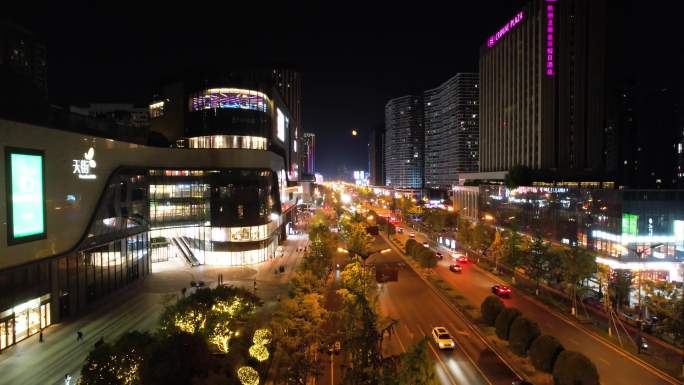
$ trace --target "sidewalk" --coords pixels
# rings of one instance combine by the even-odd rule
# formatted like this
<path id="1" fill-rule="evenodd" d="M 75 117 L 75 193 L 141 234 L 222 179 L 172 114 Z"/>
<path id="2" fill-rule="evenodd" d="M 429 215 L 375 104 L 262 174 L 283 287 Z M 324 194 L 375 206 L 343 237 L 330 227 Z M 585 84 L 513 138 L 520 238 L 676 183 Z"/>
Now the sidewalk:
<path id="1" fill-rule="evenodd" d="M 191 280 L 204 281 L 208 287 L 216 287 L 219 272 L 223 274 L 224 283 L 252 290 L 255 278 L 257 282 L 257 294 L 265 301 L 264 308 L 273 306 L 277 295 L 286 291 L 290 275 L 295 269 L 304 253 L 296 251 L 298 247 L 304 247 L 308 242 L 308 236 L 293 236 L 283 243 L 283 256 L 257 265 L 241 267 L 225 267 L 203 266 L 191 268 L 178 259 L 153 264 L 151 275 L 105 298 L 93 306 L 93 310 L 61 323 L 53 325 L 44 330 L 44 343 L 38 343 L 38 334 L 0 353 L 0 385 L 64 385 L 64 376 L 68 373 L 73 376 L 71 384 L 75 383 L 81 368 L 94 343 L 102 336 L 106 342 L 113 342 L 124 333 L 134 330 L 155 330 L 164 301 L 179 296 L 183 287 L 189 287 Z M 275 269 L 281 265 L 285 266 L 285 273 L 274 274 Z M 76 342 L 77 330 L 84 334 L 84 341 Z"/>

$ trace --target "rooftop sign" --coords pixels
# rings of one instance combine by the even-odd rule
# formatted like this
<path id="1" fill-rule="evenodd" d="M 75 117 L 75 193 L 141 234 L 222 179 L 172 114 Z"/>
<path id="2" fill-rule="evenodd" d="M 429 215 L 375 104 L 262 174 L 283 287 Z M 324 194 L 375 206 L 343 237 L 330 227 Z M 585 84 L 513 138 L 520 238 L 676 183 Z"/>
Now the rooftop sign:
<path id="1" fill-rule="evenodd" d="M 498 31 L 487 40 L 487 45 L 489 48 L 493 47 L 496 42 L 502 38 L 512 29 L 519 23 L 522 21 L 524 14 L 522 10 L 512 19 L 507 23 Z"/>

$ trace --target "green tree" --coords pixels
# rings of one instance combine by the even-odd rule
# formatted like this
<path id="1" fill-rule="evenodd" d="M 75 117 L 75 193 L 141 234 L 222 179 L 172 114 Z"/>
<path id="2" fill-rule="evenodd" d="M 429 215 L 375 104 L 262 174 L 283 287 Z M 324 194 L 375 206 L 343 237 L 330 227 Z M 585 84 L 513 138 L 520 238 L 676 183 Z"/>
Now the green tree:
<path id="1" fill-rule="evenodd" d="M 472 246 L 479 254 L 483 255 L 487 252 L 490 247 L 493 240 L 494 233 L 492 229 L 479 221 L 473 228 L 472 234 L 472 238 L 471 242 Z"/>
<path id="2" fill-rule="evenodd" d="M 324 283 L 323 279 L 310 270 L 300 268 L 290 279 L 290 297 L 292 297 L 313 293 L 322 294 L 324 289 Z"/>
<path id="3" fill-rule="evenodd" d="M 535 236 L 529 248 L 527 255 L 527 260 L 525 264 L 527 275 L 535 281 L 537 294 L 539 289 L 541 280 L 546 277 L 549 270 L 549 266 L 550 256 L 547 243 L 539 236 Z"/>
<path id="4" fill-rule="evenodd" d="M 500 231 L 495 232 L 493 243 L 492 241 L 490 249 L 490 254 L 494 260 L 495 264 L 495 270 L 497 273 L 499 269 L 499 265 L 503 260 L 506 254 L 506 246 Z"/>
<path id="5" fill-rule="evenodd" d="M 434 366 L 429 358 L 428 347 L 429 339 L 423 338 L 410 350 L 400 356 L 400 362 L 398 370 L 394 371 L 390 371 L 392 377 L 396 378 L 396 385 L 436 385 L 439 383 L 436 378 L 434 371 Z"/>
<path id="6" fill-rule="evenodd" d="M 666 281 L 660 281 L 644 280 L 643 284 L 645 293 L 645 304 L 651 314 L 657 316 L 660 320 L 656 329 L 659 333 L 671 335 L 677 343 L 684 344 L 684 299 L 682 299 L 682 290 L 677 288 L 674 282 Z"/>
<path id="7" fill-rule="evenodd" d="M 633 279 L 631 271 L 625 270 L 613 270 L 609 282 L 608 288 L 610 297 L 613 299 L 613 307 L 618 310 L 624 305 L 628 304 L 630 294 L 633 284 Z"/>
<path id="8" fill-rule="evenodd" d="M 563 279 L 566 283 L 573 299 L 573 304 L 572 313 L 576 314 L 576 301 L 579 296 L 583 296 L 585 288 L 583 283 L 597 272 L 597 266 L 595 257 L 584 248 L 576 246 L 568 248 L 565 248 L 561 255 L 561 262 L 563 275 Z"/>
<path id="9" fill-rule="evenodd" d="M 354 257 L 345 267 L 340 276 L 341 276 L 342 287 L 358 295 L 362 295 L 370 300 L 372 299 L 375 293 L 376 287 L 373 283 L 374 279 L 374 274 L 371 268 L 365 265 L 359 257 Z"/>
<path id="10" fill-rule="evenodd" d="M 523 252 L 524 240 L 516 230 L 515 227 L 506 233 L 506 238 L 504 243 L 505 247 L 505 251 L 503 260 L 505 264 L 511 268 L 514 271 L 525 264 L 525 256 Z M 513 272 L 513 278 L 515 278 L 515 274 Z"/>
<path id="11" fill-rule="evenodd" d="M 461 245 L 468 248 L 472 247 L 471 243 L 473 239 L 473 234 L 471 226 L 469 222 L 463 218 L 459 218 L 458 229 L 456 235 L 456 239 L 459 243 Z"/>
<path id="12" fill-rule="evenodd" d="M 191 384 L 197 379 L 206 378 L 211 368 L 214 364 L 208 345 L 202 336 L 180 332 L 172 334 L 160 336 L 156 343 L 151 346 L 149 356 L 144 362 L 140 369 L 141 384 L 158 384 L 181 385 Z"/>
<path id="13" fill-rule="evenodd" d="M 351 256 L 357 255 L 365 259 L 371 254 L 371 248 L 375 239 L 374 237 L 367 232 L 365 224 L 358 223 L 350 226 L 343 235 L 345 239 L 347 250 L 350 252 Z"/>
<path id="14" fill-rule="evenodd" d="M 308 293 L 285 299 L 280 304 L 274 315 L 271 327 L 274 332 L 274 339 L 276 368 L 285 369 L 285 373 L 278 373 L 276 377 L 285 379 L 287 384 L 304 384 L 308 379 L 320 374 L 320 366 L 316 359 L 316 350 L 320 346 L 322 338 L 321 330 L 328 317 L 328 312 L 323 306 L 323 295 L 316 293 Z"/>
<path id="15" fill-rule="evenodd" d="M 564 348 L 557 338 L 547 335 L 541 335 L 534 340 L 529 350 L 529 355 L 533 365 L 536 369 L 548 373 L 552 373 L 557 356 L 564 350 Z"/>
<path id="16" fill-rule="evenodd" d="M 554 366 L 553 375 L 555 385 L 600 385 L 599 376 L 598 372 L 594 363 L 581 353 L 573 351 L 565 350 L 559 354 Z"/>

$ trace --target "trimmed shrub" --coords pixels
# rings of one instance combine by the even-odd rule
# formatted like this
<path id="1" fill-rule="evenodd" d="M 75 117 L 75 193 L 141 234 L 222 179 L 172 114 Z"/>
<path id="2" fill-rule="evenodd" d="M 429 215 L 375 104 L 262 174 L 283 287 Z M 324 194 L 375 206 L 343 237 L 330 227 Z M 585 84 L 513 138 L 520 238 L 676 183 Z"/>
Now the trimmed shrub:
<path id="1" fill-rule="evenodd" d="M 481 305 L 481 312 L 483 321 L 488 325 L 494 326 L 496 319 L 499 314 L 505 307 L 503 303 L 497 296 L 491 295 L 484 299 Z"/>
<path id="2" fill-rule="evenodd" d="M 593 362 L 581 353 L 573 351 L 565 350 L 559 354 L 554 366 L 553 375 L 555 385 L 600 385 L 598 372 Z"/>
<path id="3" fill-rule="evenodd" d="M 420 249 L 417 246 L 414 250 L 416 254 L 416 258 L 422 266 L 428 268 L 436 266 L 437 262 L 436 253 L 432 250 L 421 245 Z"/>
<path id="4" fill-rule="evenodd" d="M 527 353 L 532 343 L 540 334 L 540 330 L 537 323 L 521 316 L 514 320 L 511 326 L 509 337 L 509 347 L 512 352 L 520 356 L 525 356 Z"/>
<path id="5" fill-rule="evenodd" d="M 406 255 L 413 256 L 414 249 L 415 249 L 418 244 L 414 239 L 410 239 L 406 241 L 405 248 Z"/>
<path id="6" fill-rule="evenodd" d="M 532 363 L 536 369 L 548 373 L 552 373 L 554 366 L 554 364 L 559 355 L 564 349 L 563 345 L 555 337 L 547 335 L 541 335 L 534 340 L 531 345 L 529 351 L 529 355 Z"/>
<path id="7" fill-rule="evenodd" d="M 514 320 L 520 316 L 521 316 L 521 312 L 517 308 L 507 307 L 500 312 L 495 321 L 496 335 L 500 338 L 504 340 L 509 340 L 510 328 Z"/>

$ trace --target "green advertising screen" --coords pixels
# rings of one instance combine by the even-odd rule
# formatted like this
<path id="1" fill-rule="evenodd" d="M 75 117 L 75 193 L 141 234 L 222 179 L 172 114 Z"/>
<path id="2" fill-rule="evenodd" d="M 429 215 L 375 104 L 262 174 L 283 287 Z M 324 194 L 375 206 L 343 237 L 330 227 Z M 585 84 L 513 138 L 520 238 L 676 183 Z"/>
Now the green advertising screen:
<path id="1" fill-rule="evenodd" d="M 46 234 L 45 217 L 45 208 L 43 162 L 44 155 L 38 151 L 18 150 L 8 150 L 7 156 L 8 168 L 8 205 L 10 217 L 8 243 L 13 243 L 42 238 Z"/>
<path id="2" fill-rule="evenodd" d="M 622 233 L 631 235 L 636 236 L 638 235 L 638 221 L 639 215 L 629 214 L 627 213 L 623 213 L 622 218 Z"/>

